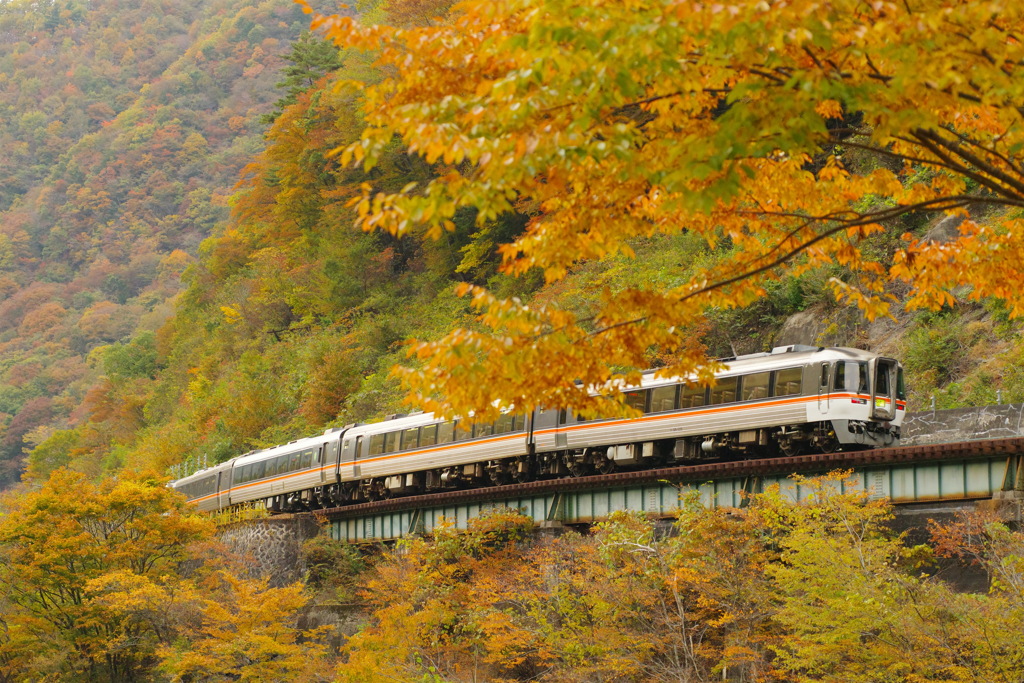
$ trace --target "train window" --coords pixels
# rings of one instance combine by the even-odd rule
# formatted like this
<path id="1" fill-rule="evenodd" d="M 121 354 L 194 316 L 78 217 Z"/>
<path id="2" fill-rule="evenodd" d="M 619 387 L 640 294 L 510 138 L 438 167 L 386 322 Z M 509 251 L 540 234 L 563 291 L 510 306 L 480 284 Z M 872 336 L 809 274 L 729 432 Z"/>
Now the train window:
<path id="1" fill-rule="evenodd" d="M 867 367 L 866 363 L 848 362 L 837 363 L 834 382 L 834 389 L 844 391 L 860 393 L 868 393 L 868 382 Z"/>
<path id="2" fill-rule="evenodd" d="M 739 377 L 720 378 L 714 387 L 711 388 L 711 396 L 710 404 L 717 405 L 736 401 Z"/>
<path id="3" fill-rule="evenodd" d="M 821 370 L 820 387 L 825 388 L 829 387 L 829 383 L 830 369 L 831 367 L 829 363 L 826 362 L 821 364 Z"/>
<path id="4" fill-rule="evenodd" d="M 877 365 L 876 378 L 876 384 L 875 391 L 877 395 L 886 396 L 890 394 L 889 379 L 889 365 L 880 363 Z"/>
<path id="5" fill-rule="evenodd" d="M 386 432 L 384 449 L 385 453 L 393 453 L 399 451 L 400 432 Z"/>
<path id="6" fill-rule="evenodd" d="M 568 423 L 572 419 L 572 415 L 570 411 L 566 409 L 560 409 L 558 415 L 558 423 L 563 425 Z"/>
<path id="7" fill-rule="evenodd" d="M 438 424 L 421 427 L 420 446 L 430 446 L 437 443 Z"/>
<path id="8" fill-rule="evenodd" d="M 368 455 L 376 455 L 384 452 L 384 433 L 375 434 L 370 437 Z"/>
<path id="9" fill-rule="evenodd" d="M 267 465 L 273 469 L 267 472 L 268 475 L 273 475 L 286 473 L 288 471 L 289 455 L 285 454 L 277 457 Z"/>
<path id="10" fill-rule="evenodd" d="M 235 483 L 244 483 L 248 480 L 246 478 L 247 470 L 247 466 L 242 466 L 234 469 L 234 475 Z"/>
<path id="11" fill-rule="evenodd" d="M 490 436 L 494 431 L 494 427 L 493 423 L 488 422 L 486 423 L 479 423 L 473 426 L 473 437 Z"/>
<path id="12" fill-rule="evenodd" d="M 455 422 L 454 441 L 463 441 L 472 438 L 473 429 L 472 425 L 464 424 L 462 420 Z"/>
<path id="13" fill-rule="evenodd" d="M 401 449 L 405 450 L 413 448 L 418 448 L 420 444 L 420 427 L 407 429 L 401 433 Z"/>
<path id="14" fill-rule="evenodd" d="M 651 401 L 650 412 L 663 412 L 673 410 L 677 407 L 677 401 L 678 385 L 668 385 L 651 389 Z"/>
<path id="15" fill-rule="evenodd" d="M 502 434 L 510 432 L 513 430 L 513 416 L 510 414 L 502 414 L 494 421 L 494 434 Z"/>
<path id="16" fill-rule="evenodd" d="M 777 371 L 776 371 L 774 396 L 779 396 L 798 395 L 802 393 L 802 368 L 791 368 Z"/>
<path id="17" fill-rule="evenodd" d="M 763 372 L 744 376 L 742 379 L 742 387 L 741 392 L 742 396 L 742 400 L 753 400 L 765 398 L 769 396 L 770 377 L 770 372 Z"/>
<path id="18" fill-rule="evenodd" d="M 642 413 L 646 411 L 646 405 L 647 391 L 643 390 L 638 390 L 634 391 L 630 391 L 625 393 L 625 404 L 630 407 Z"/>
<path id="19" fill-rule="evenodd" d="M 438 425 L 437 443 L 440 444 L 451 443 L 454 439 L 454 421 L 447 421 L 449 422 L 444 422 Z"/>
<path id="20" fill-rule="evenodd" d="M 313 463 L 314 449 L 308 449 L 302 452 L 302 468 L 306 469 L 311 467 Z"/>
<path id="21" fill-rule="evenodd" d="M 706 388 L 702 386 L 697 386 L 685 385 L 681 388 L 680 403 L 680 408 L 693 408 L 705 405 L 706 393 Z"/>
<path id="22" fill-rule="evenodd" d="M 901 400 L 906 400 L 906 395 L 905 382 L 903 369 L 901 366 L 897 371 L 897 398 Z"/>

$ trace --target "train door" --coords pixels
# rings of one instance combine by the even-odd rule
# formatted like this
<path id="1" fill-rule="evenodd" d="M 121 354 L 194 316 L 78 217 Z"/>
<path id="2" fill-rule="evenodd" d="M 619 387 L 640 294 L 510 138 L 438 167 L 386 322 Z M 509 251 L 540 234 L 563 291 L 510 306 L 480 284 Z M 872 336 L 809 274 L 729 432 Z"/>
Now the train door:
<path id="1" fill-rule="evenodd" d="M 354 479 L 359 479 L 361 475 L 359 459 L 363 454 L 363 444 L 364 436 L 356 436 L 353 452 L 353 464 L 352 471 Z"/>
<path id="2" fill-rule="evenodd" d="M 896 408 L 895 393 L 898 382 L 898 364 L 894 359 L 878 358 L 873 361 L 874 365 L 872 392 L 872 418 L 883 420 L 893 420 L 896 415 Z"/>
<path id="3" fill-rule="evenodd" d="M 357 458 L 362 445 L 362 436 L 351 437 L 346 436 L 342 442 L 341 453 L 339 460 L 338 477 L 341 481 L 349 481 L 358 476 L 358 471 Z"/>
<path id="4" fill-rule="evenodd" d="M 236 468 L 233 463 L 224 473 L 224 479 L 222 491 L 226 491 L 227 497 L 223 501 L 223 505 L 226 506 L 232 504 L 234 498 L 236 497 L 233 490 L 234 484 L 234 475 Z"/>
<path id="5" fill-rule="evenodd" d="M 321 482 L 330 483 L 335 482 L 337 468 L 333 466 L 337 463 L 339 440 L 336 438 L 323 444 L 321 451 L 320 476 Z"/>
<path id="6" fill-rule="evenodd" d="M 225 507 L 229 504 L 228 497 L 226 490 L 230 480 L 227 475 L 230 473 L 230 469 L 223 469 L 217 472 L 217 488 L 216 507 L 221 508 Z"/>
<path id="7" fill-rule="evenodd" d="M 556 439 L 555 430 L 558 426 L 559 411 L 555 409 L 537 408 L 531 416 L 528 448 L 533 452 L 545 452 L 553 449 Z"/>
<path id="8" fill-rule="evenodd" d="M 827 362 L 822 362 L 820 376 L 818 383 L 818 400 L 819 412 L 823 414 L 827 414 L 829 410 L 830 396 L 830 386 L 831 364 Z"/>

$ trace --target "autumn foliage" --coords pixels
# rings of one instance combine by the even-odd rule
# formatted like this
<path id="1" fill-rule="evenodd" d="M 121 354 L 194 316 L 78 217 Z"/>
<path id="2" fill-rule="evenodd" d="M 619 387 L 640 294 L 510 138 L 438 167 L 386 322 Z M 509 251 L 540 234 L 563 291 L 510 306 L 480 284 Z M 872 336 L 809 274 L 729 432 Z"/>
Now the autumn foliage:
<path id="1" fill-rule="evenodd" d="M 319 663 L 324 659 L 317 632 L 296 629 L 296 613 L 307 602 L 300 586 L 268 588 L 265 581 L 235 578 L 242 570 L 214 538 L 214 524 L 198 514 L 158 476 L 128 473 L 94 486 L 81 475 L 58 469 L 37 491 L 4 497 L 0 522 L 0 681 L 46 680 L 124 682 L 150 680 L 157 667 L 177 680 L 324 680 Z"/>
<path id="2" fill-rule="evenodd" d="M 377 563 L 363 594 L 371 610 L 369 625 L 345 645 L 346 662 L 338 669 L 342 681 L 412 680 L 593 681 L 891 681 L 895 682 L 1013 680 L 1020 676 L 1018 555 L 1024 548 L 1020 536 L 997 523 L 960 522 L 935 528 L 935 544 L 911 546 L 891 530 L 892 507 L 861 492 L 840 493 L 842 475 L 799 482 L 810 494 L 803 504 L 792 503 L 791 493 L 774 488 L 754 497 L 744 509 L 707 510 L 685 495 L 675 524 L 661 530 L 643 516 L 617 512 L 586 536 L 570 533 L 528 544 L 522 534 L 532 523 L 509 510 L 486 513 L 463 534 L 442 525 L 430 540 L 407 540 Z M 989 595 L 957 592 L 934 574 L 935 552 L 970 552 L 992 577 Z"/>
<path id="3" fill-rule="evenodd" d="M 636 238 L 685 232 L 726 253 L 663 289 L 642 286 L 593 292 L 599 301 L 586 317 L 556 306 L 534 306 L 476 285 L 462 288 L 480 314 L 479 323 L 413 346 L 414 368 L 399 371 L 416 404 L 450 413 L 492 408 L 574 404 L 589 412 L 615 409 L 587 396 L 590 389 L 648 366 L 652 347 L 673 358 L 668 371 L 687 374 L 705 365 L 703 350 L 692 334 L 707 311 L 751 305 L 777 280 L 835 264 L 846 271 L 826 284 L 836 297 L 856 303 L 870 319 L 888 313 L 894 300 L 886 287 L 891 279 L 906 282 L 908 307 L 937 308 L 954 302 L 953 288 L 969 283 L 971 300 L 996 296 L 1021 313 L 1013 285 L 1020 277 L 1024 176 L 1019 160 L 1024 12 L 1016 2 L 883 2 L 699 3 L 671 0 L 626 3 L 571 0 L 467 1 L 454 6 L 448 18 L 412 28 L 365 22 L 349 16 L 316 16 L 312 22 L 344 48 L 371 53 L 383 78 L 361 85 L 366 125 L 358 141 L 336 149 L 340 162 L 372 170 L 396 141 L 437 169 L 437 177 L 395 188 L 368 180 L 352 204 L 362 229 L 441 236 L 461 211 L 471 210 L 480 229 L 502 216 L 525 210 L 531 218 L 524 232 L 498 247 L 507 275 L 541 271 L 549 284 L 586 261 L 631 254 Z M 999 218 L 983 222 L 967 217 L 956 240 L 944 245 L 908 238 L 890 260 L 860 247 L 905 214 L 954 213 L 973 216 L 995 210 Z M 866 152 L 881 163 L 859 164 Z"/>

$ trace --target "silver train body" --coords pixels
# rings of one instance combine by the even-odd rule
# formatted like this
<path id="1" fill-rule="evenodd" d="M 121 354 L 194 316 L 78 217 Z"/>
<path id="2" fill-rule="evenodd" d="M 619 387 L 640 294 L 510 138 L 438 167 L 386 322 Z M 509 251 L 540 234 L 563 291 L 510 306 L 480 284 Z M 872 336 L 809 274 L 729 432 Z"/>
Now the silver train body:
<path id="1" fill-rule="evenodd" d="M 623 468 L 659 467 L 703 460 L 849 450 L 897 445 L 906 409 L 902 367 L 896 360 L 856 349 L 792 346 L 730 359 L 711 388 L 688 385 L 684 380 L 645 375 L 641 386 L 626 388 L 626 402 L 644 414 L 636 418 L 585 420 L 563 410 L 537 410 L 528 415 L 504 415 L 491 423 L 467 425 L 419 414 L 338 429 L 269 449 L 251 452 L 171 483 L 204 511 L 246 504 L 265 505 L 273 511 L 294 511 L 460 487 L 528 481 L 537 477 L 580 476 Z"/>

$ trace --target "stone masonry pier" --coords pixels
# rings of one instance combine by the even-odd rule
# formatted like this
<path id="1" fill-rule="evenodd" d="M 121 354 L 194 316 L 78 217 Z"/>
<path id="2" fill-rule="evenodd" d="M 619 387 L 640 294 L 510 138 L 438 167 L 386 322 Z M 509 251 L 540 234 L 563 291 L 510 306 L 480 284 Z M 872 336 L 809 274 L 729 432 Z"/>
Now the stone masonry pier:
<path id="1" fill-rule="evenodd" d="M 311 515 L 284 515 L 232 523 L 221 528 L 220 537 L 230 550 L 243 558 L 251 577 L 268 578 L 271 586 L 283 586 L 302 579 L 305 569 L 301 561 L 300 549 L 303 542 L 318 535 L 321 527 Z"/>

